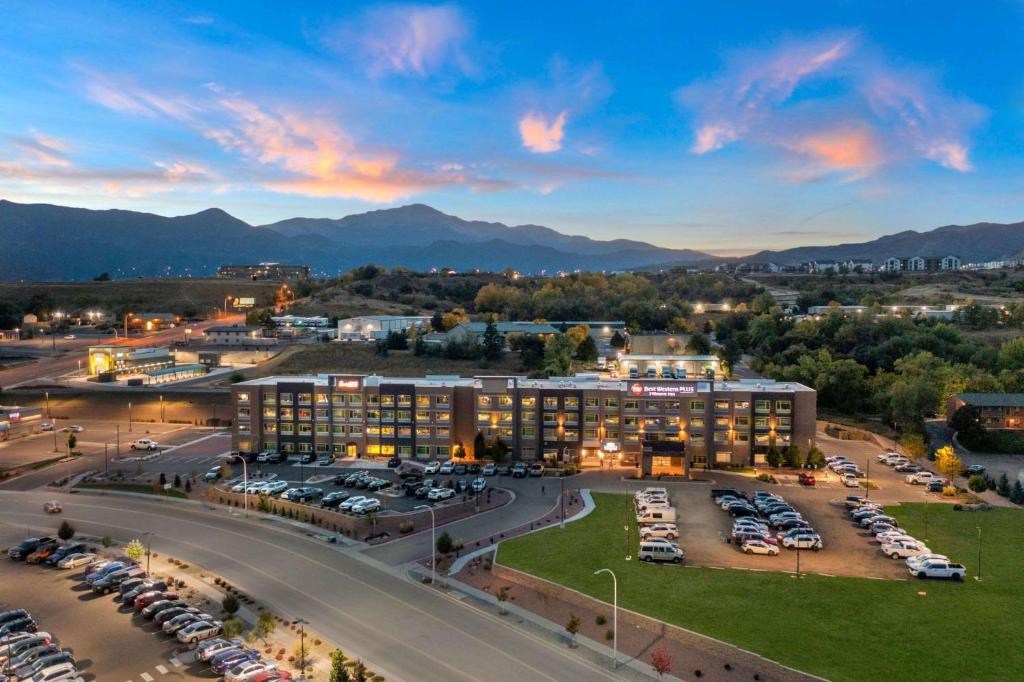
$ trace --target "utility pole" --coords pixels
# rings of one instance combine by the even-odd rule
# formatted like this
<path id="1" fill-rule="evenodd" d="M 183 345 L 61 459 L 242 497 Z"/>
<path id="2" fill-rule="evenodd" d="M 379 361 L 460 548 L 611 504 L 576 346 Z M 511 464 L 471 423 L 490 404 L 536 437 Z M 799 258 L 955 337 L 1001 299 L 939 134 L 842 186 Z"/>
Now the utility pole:
<path id="1" fill-rule="evenodd" d="M 132 431 L 132 403 L 128 401 L 128 432 L 131 433 Z"/>
<path id="2" fill-rule="evenodd" d="M 52 413 L 50 409 L 49 396 L 48 390 L 45 392 L 46 408 L 47 418 L 52 420 Z"/>
<path id="3" fill-rule="evenodd" d="M 115 424 L 116 434 L 116 446 L 115 455 L 119 460 L 120 456 L 120 451 L 119 428 L 119 424 Z"/>
<path id="4" fill-rule="evenodd" d="M 104 446 L 104 464 L 105 478 L 108 478 L 109 474 L 108 463 L 108 448 L 109 444 L 105 443 Z"/>
<path id="5" fill-rule="evenodd" d="M 560 483 L 560 528 L 564 530 L 565 526 L 565 512 L 564 489 L 564 477 L 560 475 L 559 479 Z"/>

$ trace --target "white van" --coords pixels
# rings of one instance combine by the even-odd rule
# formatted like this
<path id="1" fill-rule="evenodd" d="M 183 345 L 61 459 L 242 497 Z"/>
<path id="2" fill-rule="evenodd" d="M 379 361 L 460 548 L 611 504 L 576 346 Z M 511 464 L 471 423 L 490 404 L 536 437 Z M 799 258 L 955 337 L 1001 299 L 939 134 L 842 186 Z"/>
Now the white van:
<path id="1" fill-rule="evenodd" d="M 652 562 L 659 561 L 664 562 L 681 563 L 685 557 L 683 550 L 666 542 L 649 542 L 645 541 L 640 543 L 638 558 L 642 561 Z"/>
<path id="2" fill-rule="evenodd" d="M 648 487 L 635 493 L 635 497 L 638 499 L 645 497 L 654 495 L 667 496 L 668 492 L 666 488 L 662 487 Z"/>
<path id="3" fill-rule="evenodd" d="M 651 508 L 642 510 L 637 512 L 637 523 L 640 525 L 645 525 L 667 523 L 676 523 L 676 513 L 675 508 L 667 507 L 665 508 Z"/>

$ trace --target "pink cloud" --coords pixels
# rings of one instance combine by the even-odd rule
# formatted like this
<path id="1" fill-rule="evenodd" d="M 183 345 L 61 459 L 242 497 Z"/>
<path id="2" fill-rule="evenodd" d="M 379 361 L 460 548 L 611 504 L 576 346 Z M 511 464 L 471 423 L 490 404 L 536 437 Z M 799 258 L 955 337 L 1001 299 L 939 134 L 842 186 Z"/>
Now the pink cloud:
<path id="1" fill-rule="evenodd" d="M 561 149 L 564 135 L 564 128 L 567 121 L 567 111 L 563 110 L 553 119 L 549 122 L 542 113 L 530 112 L 522 117 L 519 122 L 519 130 L 523 146 L 536 153 L 551 153 Z"/>
<path id="2" fill-rule="evenodd" d="M 477 68 L 467 54 L 466 46 L 471 32 L 469 23 L 461 9 L 453 5 L 436 5 L 395 4 L 369 9 L 360 20 L 330 33 L 325 40 L 328 46 L 338 51 L 347 52 L 355 50 L 366 63 L 368 72 L 375 76 L 391 73 L 424 77 L 435 74 L 450 65 L 463 74 L 473 74 Z"/>
<path id="3" fill-rule="evenodd" d="M 808 135 L 794 145 L 795 150 L 809 156 L 814 160 L 829 169 L 844 170 L 865 170 L 881 164 L 884 160 L 884 155 L 873 134 L 865 130 L 840 130 Z"/>

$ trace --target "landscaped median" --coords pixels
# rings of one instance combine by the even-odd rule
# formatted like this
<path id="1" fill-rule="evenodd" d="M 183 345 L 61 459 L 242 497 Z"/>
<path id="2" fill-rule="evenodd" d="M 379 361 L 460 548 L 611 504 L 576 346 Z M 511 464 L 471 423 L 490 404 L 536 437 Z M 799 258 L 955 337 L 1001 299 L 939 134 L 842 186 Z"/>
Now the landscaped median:
<path id="1" fill-rule="evenodd" d="M 1007 679 L 1024 667 L 1024 652 L 1017 644 L 1024 636 L 1024 582 L 1020 578 L 1024 561 L 1024 511 L 998 508 L 983 512 L 955 511 L 952 506 L 915 504 L 888 509 L 913 536 L 927 539 L 930 547 L 967 566 L 969 578 L 964 584 L 915 580 L 897 581 L 805 575 L 801 580 L 789 573 L 642 564 L 636 558 L 637 529 L 631 528 L 631 560 L 627 561 L 624 523 L 630 501 L 625 495 L 594 494 L 596 509 L 588 516 L 561 529 L 555 527 L 502 542 L 496 563 L 563 585 L 611 604 L 613 587 L 608 575 L 593 575 L 598 568 L 611 568 L 619 579 L 619 606 L 735 645 L 797 669 L 835 680 L 913 679 L 918 680 Z M 983 581 L 977 580 L 979 527 L 982 539 Z M 677 661 L 673 669 L 686 673 L 687 662 Z M 685 550 L 687 537 L 678 540 Z"/>

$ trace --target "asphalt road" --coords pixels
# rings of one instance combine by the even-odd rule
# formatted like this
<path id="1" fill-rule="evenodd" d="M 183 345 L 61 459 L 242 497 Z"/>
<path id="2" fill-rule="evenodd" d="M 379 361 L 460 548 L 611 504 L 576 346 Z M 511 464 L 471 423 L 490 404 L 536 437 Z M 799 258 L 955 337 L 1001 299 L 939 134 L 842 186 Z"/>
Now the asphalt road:
<path id="1" fill-rule="evenodd" d="M 222 576 L 248 594 L 259 595 L 272 611 L 286 616 L 307 618 L 312 628 L 370 663 L 390 680 L 550 680 L 555 681 L 621 679 L 561 644 L 520 630 L 499 617 L 478 611 L 427 587 L 409 581 L 393 569 L 356 555 L 355 551 L 327 545 L 261 521 L 250 521 L 202 508 L 149 500 L 80 495 L 63 497 L 65 518 L 86 534 L 108 535 L 125 541 L 152 530 L 154 551 L 190 560 Z M 54 495 L 43 492 L 16 492 L 0 490 L 0 519 L 13 526 L 52 527 L 55 520 L 42 512 L 42 503 Z"/>

